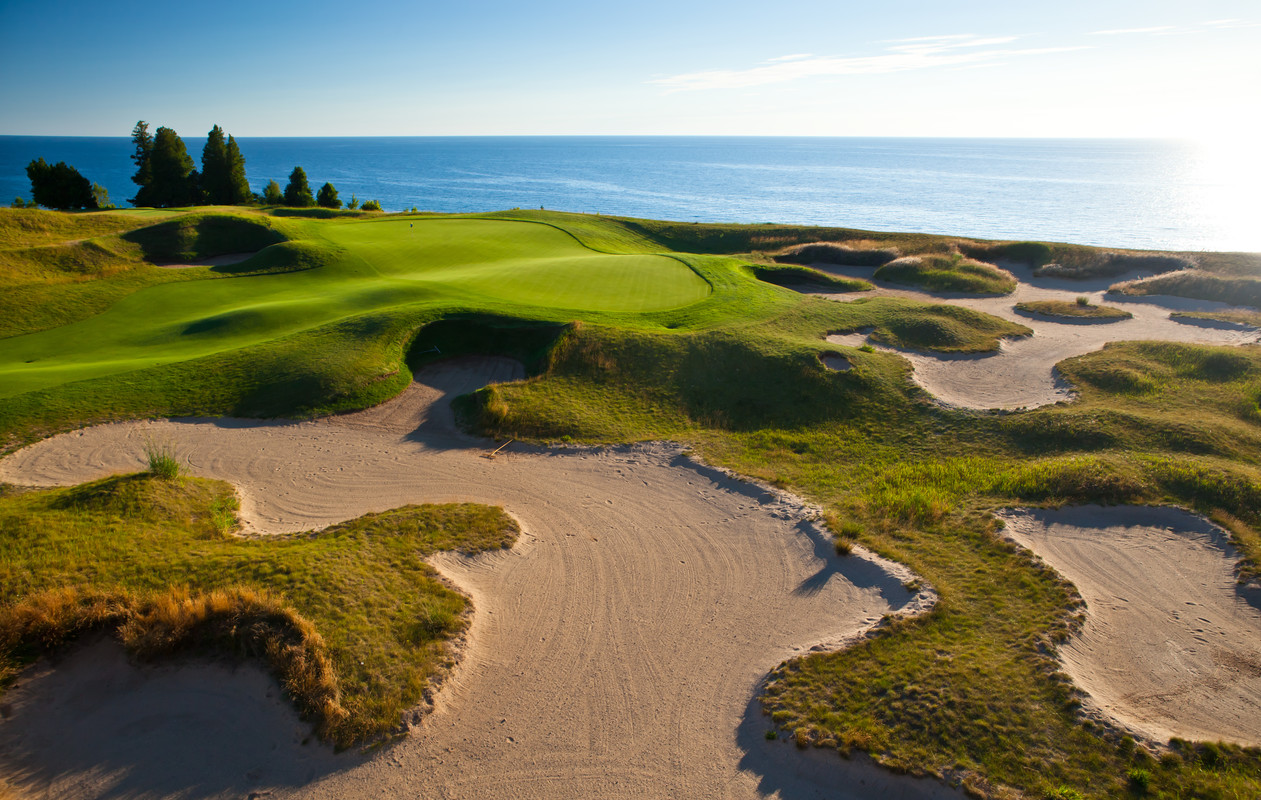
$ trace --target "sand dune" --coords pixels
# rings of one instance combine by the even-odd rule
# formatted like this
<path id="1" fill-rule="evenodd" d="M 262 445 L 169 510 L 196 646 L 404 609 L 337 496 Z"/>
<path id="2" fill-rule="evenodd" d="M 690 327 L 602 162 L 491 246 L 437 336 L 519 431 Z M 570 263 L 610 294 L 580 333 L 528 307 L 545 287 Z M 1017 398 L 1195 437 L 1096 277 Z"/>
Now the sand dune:
<path id="1" fill-rule="evenodd" d="M 136 787 L 154 787 L 154 795 L 239 796 L 250 790 L 305 797 L 561 798 L 572 797 L 915 797 L 953 794 L 940 785 L 887 774 L 865 761 L 847 762 L 830 753 L 804 758 L 793 746 L 763 738 L 768 726 L 753 697 L 758 680 L 781 661 L 811 648 L 837 646 L 872 626 L 884 613 L 923 607 L 931 598 L 902 588 L 910 573 L 865 552 L 842 560 L 799 502 L 686 460 L 674 446 L 660 444 L 603 450 L 529 451 L 512 446 L 493 461 L 482 457 L 488 445 L 451 428 L 448 398 L 483 383 L 520 376 L 519 366 L 500 359 L 475 359 L 431 367 L 398 399 L 359 414 L 306 423 L 265 423 L 234 420 L 147 421 L 101 426 L 48 439 L 0 461 L 0 480 L 42 485 L 78 482 L 116 471 L 137 470 L 145 438 L 170 441 L 193 474 L 225 479 L 239 485 L 250 530 L 263 535 L 311 528 L 411 502 L 476 501 L 502 505 L 521 520 L 526 534 L 508 553 L 478 558 L 442 556 L 436 566 L 474 598 L 475 612 L 463 660 L 414 734 L 374 757 L 332 754 L 295 737 L 291 710 L 268 703 L 250 711 L 260 689 L 224 688 L 228 674 L 183 672 L 183 689 L 171 688 L 172 673 L 144 670 L 92 689 L 98 652 L 66 659 L 87 684 L 45 670 L 8 694 L 12 715 L 0 724 L 0 764 L 60 797 L 123 796 Z M 230 706 L 243 725 L 269 731 L 275 750 L 259 764 L 257 743 L 198 731 L 217 706 Z M 76 709 L 56 703 L 68 691 L 109 706 L 69 749 L 37 746 L 75 725 Z M 160 754 L 125 747 L 137 725 L 162 736 Z M 41 739 L 34 734 L 40 720 L 59 719 Z M 126 703 L 101 699 L 117 691 L 127 691 Z"/>
<path id="2" fill-rule="evenodd" d="M 1081 506 L 1058 509 L 1013 510 L 1002 513 L 1009 537 L 1032 550 L 1078 587 L 1088 606 L 1085 626 L 1060 650 L 1065 669 L 1098 709 L 1140 733 L 1160 741 L 1175 737 L 1261 745 L 1261 589 L 1245 590 L 1235 584 L 1234 567 L 1238 557 L 1223 531 L 1203 518 L 1177 508 Z"/>

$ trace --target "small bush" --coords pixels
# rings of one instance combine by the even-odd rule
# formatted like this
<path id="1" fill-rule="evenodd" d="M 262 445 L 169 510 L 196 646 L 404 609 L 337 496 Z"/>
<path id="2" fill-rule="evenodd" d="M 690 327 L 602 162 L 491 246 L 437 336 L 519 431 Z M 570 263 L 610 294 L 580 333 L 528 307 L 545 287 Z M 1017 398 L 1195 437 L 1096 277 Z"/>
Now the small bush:
<path id="1" fill-rule="evenodd" d="M 370 200 L 368 201 L 364 201 L 360 207 L 360 210 L 365 211 L 381 212 L 383 210 L 378 200 Z"/>
<path id="2" fill-rule="evenodd" d="M 155 477 L 165 480 L 174 480 L 180 476 L 180 466 L 172 446 L 166 443 L 161 444 L 150 441 L 145 443 L 144 450 L 148 465 L 148 472 Z"/>
<path id="3" fill-rule="evenodd" d="M 1143 794 L 1147 793 L 1150 787 L 1152 776 L 1148 770 L 1140 768 L 1130 768 L 1127 772 L 1127 777 L 1132 788 L 1139 793 Z"/>

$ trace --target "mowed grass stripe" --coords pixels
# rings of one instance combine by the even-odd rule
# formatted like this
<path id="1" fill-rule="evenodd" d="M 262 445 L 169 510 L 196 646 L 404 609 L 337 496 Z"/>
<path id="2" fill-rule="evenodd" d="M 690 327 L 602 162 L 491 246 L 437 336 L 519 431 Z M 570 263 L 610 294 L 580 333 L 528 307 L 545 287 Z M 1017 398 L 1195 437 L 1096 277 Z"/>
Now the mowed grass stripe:
<path id="1" fill-rule="evenodd" d="M 243 348 L 355 316 L 402 306 L 455 304 L 490 308 L 505 302 L 577 311 L 640 312 L 678 308 L 706 298 L 710 285 L 682 262 L 666 256 L 600 254 L 589 250 L 561 231 L 543 225 L 495 220 L 447 219 L 356 222 L 321 227 L 329 257 L 323 267 L 299 272 L 234 279 L 181 282 L 146 288 L 129 295 L 103 313 L 69 325 L 5 340 L 0 350 L 0 398 L 74 382 Z"/>

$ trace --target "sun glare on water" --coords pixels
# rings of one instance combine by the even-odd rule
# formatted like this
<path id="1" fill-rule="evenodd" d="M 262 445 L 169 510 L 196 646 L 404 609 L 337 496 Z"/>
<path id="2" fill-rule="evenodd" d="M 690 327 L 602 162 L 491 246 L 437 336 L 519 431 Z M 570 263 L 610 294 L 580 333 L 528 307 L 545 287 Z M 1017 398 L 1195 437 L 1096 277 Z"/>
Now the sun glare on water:
<path id="1" fill-rule="evenodd" d="M 1190 213 L 1202 220 L 1213 231 L 1214 249 L 1238 251 L 1261 251 L 1261 155 L 1256 140 L 1239 135 L 1204 139 L 1194 143 L 1190 163 Z"/>

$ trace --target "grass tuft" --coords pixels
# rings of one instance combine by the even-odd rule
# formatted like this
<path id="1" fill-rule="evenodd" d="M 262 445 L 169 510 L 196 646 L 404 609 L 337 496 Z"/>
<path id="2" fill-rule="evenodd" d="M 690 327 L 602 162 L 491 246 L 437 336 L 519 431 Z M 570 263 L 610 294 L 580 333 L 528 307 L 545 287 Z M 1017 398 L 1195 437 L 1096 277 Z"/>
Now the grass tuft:
<path id="1" fill-rule="evenodd" d="M 148 468 L 148 473 L 158 478 L 169 481 L 177 479 L 180 474 L 180 465 L 173 446 L 168 443 L 159 443 L 151 440 L 144 443 L 144 451 Z"/>

